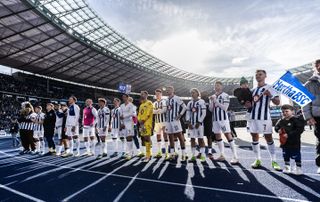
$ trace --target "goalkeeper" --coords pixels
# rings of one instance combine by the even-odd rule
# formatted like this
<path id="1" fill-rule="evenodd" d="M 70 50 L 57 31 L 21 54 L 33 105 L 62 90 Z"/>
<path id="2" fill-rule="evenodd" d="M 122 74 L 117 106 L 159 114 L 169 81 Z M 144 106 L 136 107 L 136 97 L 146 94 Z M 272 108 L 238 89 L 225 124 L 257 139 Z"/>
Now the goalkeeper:
<path id="1" fill-rule="evenodd" d="M 294 116 L 294 108 L 290 105 L 286 104 L 281 107 L 283 116 L 277 123 L 275 126 L 275 132 L 279 132 L 280 140 L 280 145 L 283 151 L 283 156 L 285 163 L 283 170 L 283 172 L 288 174 L 290 173 L 300 175 L 303 173 L 301 167 L 301 154 L 300 150 L 301 146 L 301 135 L 303 132 L 305 123 L 303 117 Z M 290 167 L 290 159 L 295 159 L 296 166 L 293 168 Z"/>

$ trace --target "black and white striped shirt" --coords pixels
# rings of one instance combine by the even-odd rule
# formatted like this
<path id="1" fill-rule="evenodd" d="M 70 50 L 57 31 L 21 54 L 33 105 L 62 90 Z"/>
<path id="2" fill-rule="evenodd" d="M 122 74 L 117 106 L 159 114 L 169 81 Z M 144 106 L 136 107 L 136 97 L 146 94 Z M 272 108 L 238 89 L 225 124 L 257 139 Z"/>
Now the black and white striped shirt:
<path id="1" fill-rule="evenodd" d="M 220 104 L 225 106 L 225 110 L 221 108 L 221 107 L 214 103 L 210 103 L 210 109 L 212 112 L 212 121 L 229 121 L 227 114 L 227 108 L 228 108 L 230 103 L 230 99 L 228 94 L 224 92 L 220 93 L 222 94 L 216 95 L 215 94 L 216 98 L 216 102 L 217 102 Z"/>
<path id="2" fill-rule="evenodd" d="M 206 107 L 205 102 L 203 99 L 200 99 L 196 100 L 192 100 L 187 104 L 186 121 L 189 122 L 193 125 L 194 125 L 197 123 L 203 123 L 203 121 L 206 115 Z"/>
<path id="3" fill-rule="evenodd" d="M 158 100 L 153 103 L 154 111 L 154 117 L 155 123 L 162 123 L 166 122 L 166 111 L 167 109 L 166 104 L 166 100 L 162 99 L 160 100 L 158 102 Z"/>
<path id="4" fill-rule="evenodd" d="M 36 119 L 35 117 L 36 123 L 35 122 L 34 124 L 34 129 L 32 130 L 37 131 L 42 131 L 44 130 L 43 126 L 43 120 L 44 122 L 45 116 L 45 114 L 41 112 L 37 114 L 36 115 Z M 42 122 L 42 123 L 37 123 L 38 122 Z"/>
<path id="5" fill-rule="evenodd" d="M 98 114 L 97 127 L 101 129 L 108 127 L 109 122 L 110 118 L 110 111 L 108 107 L 106 107 L 98 109 Z"/>
<path id="6" fill-rule="evenodd" d="M 112 118 L 111 116 L 111 125 L 112 129 L 119 129 L 120 127 L 120 107 L 112 109 L 111 114 Z"/>
<path id="7" fill-rule="evenodd" d="M 173 97 L 169 97 L 166 102 L 167 110 L 166 114 L 167 120 L 167 122 L 171 122 L 175 121 L 177 116 L 179 115 L 183 115 L 184 114 L 186 110 L 186 106 L 182 100 L 178 96 L 174 95 Z M 182 107 L 181 111 L 180 108 L 180 107 Z"/>
<path id="8" fill-rule="evenodd" d="M 62 109 L 58 109 L 60 110 L 55 111 L 56 117 L 56 121 L 55 126 L 57 127 L 61 127 L 63 122 L 64 114 L 63 110 Z"/>
<path id="9" fill-rule="evenodd" d="M 257 102 L 253 102 L 252 108 L 250 116 L 250 119 L 255 120 L 271 120 L 270 109 L 269 110 L 270 104 L 270 102 L 272 98 L 278 96 L 278 95 L 274 89 L 270 85 L 266 84 L 264 86 L 258 87 L 255 88 L 251 90 L 253 97 L 256 96 L 261 96 L 260 98 Z M 262 94 L 267 90 L 269 90 L 270 94 L 271 92 L 272 97 L 265 95 Z"/>
<path id="10" fill-rule="evenodd" d="M 34 128 L 34 124 L 33 119 L 34 121 L 37 115 L 36 113 L 31 113 L 25 117 L 25 119 L 19 123 L 19 127 L 20 129 L 29 130 L 33 130 Z"/>

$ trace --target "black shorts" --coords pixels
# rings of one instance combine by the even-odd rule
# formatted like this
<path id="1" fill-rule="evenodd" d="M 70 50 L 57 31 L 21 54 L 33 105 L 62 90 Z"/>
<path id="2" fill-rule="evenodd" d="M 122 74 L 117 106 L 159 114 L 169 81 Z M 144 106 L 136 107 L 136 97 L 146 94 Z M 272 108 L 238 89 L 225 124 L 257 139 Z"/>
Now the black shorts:
<path id="1" fill-rule="evenodd" d="M 294 159 L 297 162 L 301 162 L 301 155 L 300 148 L 283 148 L 283 155 L 284 161 L 290 161 L 290 159 Z"/>
<path id="2" fill-rule="evenodd" d="M 212 129 L 212 125 L 208 126 L 207 127 L 205 123 L 204 128 L 204 136 L 208 136 L 206 137 L 211 136 L 213 135 Z"/>

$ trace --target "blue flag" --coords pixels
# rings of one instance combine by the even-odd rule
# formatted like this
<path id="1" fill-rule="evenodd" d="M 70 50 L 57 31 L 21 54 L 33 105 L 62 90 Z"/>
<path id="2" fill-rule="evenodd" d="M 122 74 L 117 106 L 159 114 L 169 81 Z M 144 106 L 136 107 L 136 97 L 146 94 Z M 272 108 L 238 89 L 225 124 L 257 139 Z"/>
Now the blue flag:
<path id="1" fill-rule="evenodd" d="M 303 107 L 311 102 L 315 99 L 315 96 L 307 90 L 293 74 L 289 71 L 287 71 L 284 75 L 273 84 L 273 88 L 278 92 L 286 96 L 293 101 L 302 107 Z"/>

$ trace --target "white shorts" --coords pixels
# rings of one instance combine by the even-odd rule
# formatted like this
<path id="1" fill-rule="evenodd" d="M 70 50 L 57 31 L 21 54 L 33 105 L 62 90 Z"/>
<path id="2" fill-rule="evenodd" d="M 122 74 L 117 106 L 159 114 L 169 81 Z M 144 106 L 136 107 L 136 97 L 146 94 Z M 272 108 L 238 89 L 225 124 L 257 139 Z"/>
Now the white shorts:
<path id="1" fill-rule="evenodd" d="M 165 130 L 167 134 L 173 134 L 182 132 L 182 128 L 181 123 L 179 120 L 175 120 L 171 122 L 166 122 L 165 126 Z"/>
<path id="2" fill-rule="evenodd" d="M 247 121 L 246 128 L 248 133 L 250 133 L 250 122 L 252 121 L 248 120 Z"/>
<path id="3" fill-rule="evenodd" d="M 95 128 L 92 126 L 84 126 L 83 129 L 83 137 L 90 137 L 95 136 Z"/>
<path id="4" fill-rule="evenodd" d="M 44 131 L 33 131 L 33 138 L 40 139 L 38 138 L 43 138 L 44 136 Z"/>
<path id="5" fill-rule="evenodd" d="M 272 128 L 272 121 L 270 120 L 250 120 L 250 133 L 265 134 L 271 134 L 273 133 Z"/>
<path id="6" fill-rule="evenodd" d="M 117 128 L 112 128 L 111 131 L 111 137 L 114 138 L 122 137 L 120 134 L 120 130 Z"/>
<path id="7" fill-rule="evenodd" d="M 164 123 L 155 123 L 154 128 L 154 134 L 161 134 L 161 131 L 165 128 L 166 124 Z M 166 130 L 162 131 L 165 132 L 165 131 Z"/>
<path id="8" fill-rule="evenodd" d="M 222 120 L 224 121 L 213 121 L 212 130 L 214 134 L 227 133 L 231 133 L 230 124 L 231 123 L 227 120 Z"/>
<path id="9" fill-rule="evenodd" d="M 124 124 L 125 128 L 120 131 L 120 137 L 123 137 L 134 136 L 134 126 L 132 122 L 124 122 Z"/>
<path id="10" fill-rule="evenodd" d="M 72 126 L 68 126 L 66 127 L 67 131 L 66 129 L 66 135 L 70 137 L 74 136 L 78 136 L 79 134 L 79 126 L 75 126 L 75 130 L 76 131 L 72 132 Z"/>
<path id="11" fill-rule="evenodd" d="M 247 121 L 246 128 L 248 133 L 250 133 L 250 121 L 251 123 L 250 115 L 252 114 L 247 112 L 245 116 L 245 117 Z"/>
<path id="12" fill-rule="evenodd" d="M 57 126 L 55 132 L 57 135 L 58 139 L 62 139 L 62 129 L 63 131 L 62 126 L 58 126 L 58 128 Z"/>
<path id="13" fill-rule="evenodd" d="M 101 136 L 107 136 L 108 134 L 108 129 L 107 127 L 105 132 L 103 129 L 104 128 L 98 128 L 98 135 Z"/>
<path id="14" fill-rule="evenodd" d="M 193 129 L 188 129 L 188 137 L 191 138 L 203 138 L 204 134 L 204 129 L 203 125 L 200 125 L 198 129 L 195 128 L 195 126 L 193 126 Z"/>

